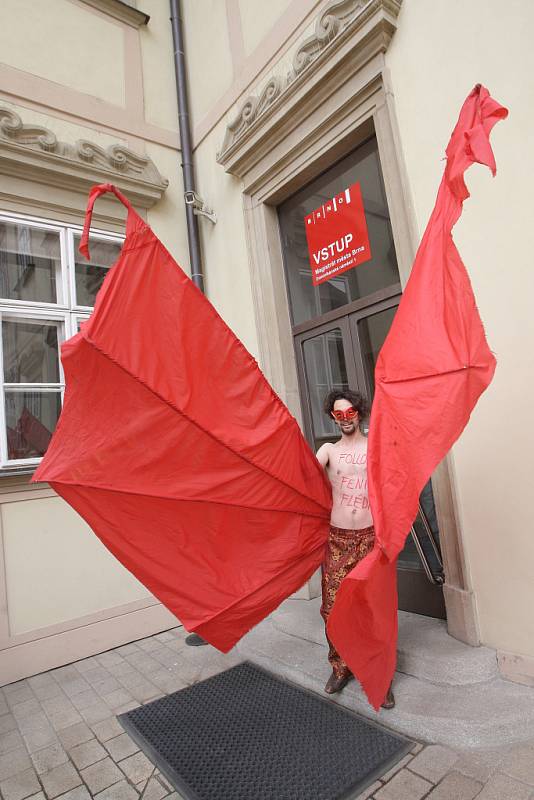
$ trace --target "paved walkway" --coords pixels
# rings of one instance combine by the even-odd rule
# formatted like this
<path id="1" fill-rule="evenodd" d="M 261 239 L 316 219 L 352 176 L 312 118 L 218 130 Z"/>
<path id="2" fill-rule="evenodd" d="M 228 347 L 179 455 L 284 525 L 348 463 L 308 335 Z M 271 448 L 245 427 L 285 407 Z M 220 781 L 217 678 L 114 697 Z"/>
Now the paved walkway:
<path id="1" fill-rule="evenodd" d="M 0 793 L 3 800 L 88 800 L 93 797 L 103 800 L 182 800 L 154 766 L 122 729 L 115 715 L 206 678 L 239 662 L 241 658 L 233 652 L 225 656 L 210 647 L 191 648 L 186 646 L 184 629 L 172 630 L 4 687 L 0 691 Z M 359 800 L 505 800 L 534 800 L 534 742 L 489 751 L 457 751 L 438 745 L 418 743 L 409 755 L 360 796 Z"/>

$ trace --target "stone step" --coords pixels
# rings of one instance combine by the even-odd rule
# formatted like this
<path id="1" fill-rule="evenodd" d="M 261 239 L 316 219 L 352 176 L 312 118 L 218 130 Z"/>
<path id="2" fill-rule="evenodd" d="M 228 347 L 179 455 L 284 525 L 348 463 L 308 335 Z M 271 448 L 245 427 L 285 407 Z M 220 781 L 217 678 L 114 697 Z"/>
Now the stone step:
<path id="1" fill-rule="evenodd" d="M 397 671 L 394 686 L 397 703 L 395 709 L 376 713 L 369 705 L 357 682 L 352 680 L 341 693 L 332 697 L 332 702 L 337 702 L 408 736 L 454 748 L 491 748 L 534 739 L 534 689 L 503 680 L 497 676 L 484 681 L 453 683 L 435 683 L 428 679 Z M 297 635 L 287 632 L 288 622 L 299 608 L 291 604 L 299 603 L 309 605 L 311 601 L 290 600 L 241 640 L 236 649 L 240 655 L 293 682 L 321 694 L 330 673 L 325 640 L 319 636 L 319 630 L 308 610 L 303 614 Z M 456 655 L 456 668 L 460 658 Z"/>
<path id="2" fill-rule="evenodd" d="M 399 616 L 398 659 L 397 668 L 399 672 L 439 684 L 455 686 L 473 684 L 490 680 L 499 676 L 495 651 L 486 647 L 472 647 L 461 642 L 448 635 L 445 621 L 400 611 Z M 320 597 L 308 601 L 288 599 L 272 616 L 273 624 L 279 631 L 325 646 L 324 624 L 320 615 Z"/>

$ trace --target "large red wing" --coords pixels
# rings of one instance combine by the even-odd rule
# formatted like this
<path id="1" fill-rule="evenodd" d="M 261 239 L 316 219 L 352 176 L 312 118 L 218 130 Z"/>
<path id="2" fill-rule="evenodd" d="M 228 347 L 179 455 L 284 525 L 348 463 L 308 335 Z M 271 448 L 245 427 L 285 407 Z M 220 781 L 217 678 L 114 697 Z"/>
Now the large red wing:
<path id="1" fill-rule="evenodd" d="M 321 562 L 328 529 L 331 500 L 329 483 L 294 419 L 263 377 L 255 361 L 123 196 L 109 184 L 92 189 L 81 248 L 88 256 L 88 232 L 93 202 L 103 191 L 112 191 L 129 207 L 126 239 L 119 260 L 109 272 L 100 291 L 91 318 L 61 350 L 67 385 L 63 411 L 52 441 L 33 480 L 45 480 L 81 514 L 112 553 L 190 629 L 196 630 L 224 651 L 307 580 Z"/>
<path id="2" fill-rule="evenodd" d="M 395 587 L 395 562 L 417 513 L 419 495 L 434 470 L 463 430 L 479 397 L 491 381 L 496 363 L 488 345 L 468 276 L 450 234 L 461 213 L 463 202 L 468 195 L 463 173 L 475 161 L 488 165 L 495 173 L 495 163 L 488 136 L 494 124 L 508 113 L 478 84 L 466 99 L 447 149 L 447 163 L 437 200 L 420 246 L 398 310 L 378 360 L 375 373 L 376 392 L 371 415 L 368 449 L 369 492 L 376 534 L 376 549 L 348 575 L 341 587 L 328 622 L 328 635 L 359 679 L 373 707 L 379 708 L 394 674 L 397 632 L 397 597 Z"/>

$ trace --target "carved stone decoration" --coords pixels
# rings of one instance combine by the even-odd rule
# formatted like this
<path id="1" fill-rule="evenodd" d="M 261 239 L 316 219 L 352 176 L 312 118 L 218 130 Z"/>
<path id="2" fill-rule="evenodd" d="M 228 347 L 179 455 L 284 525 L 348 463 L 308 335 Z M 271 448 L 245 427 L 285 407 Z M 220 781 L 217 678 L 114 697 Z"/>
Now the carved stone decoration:
<path id="1" fill-rule="evenodd" d="M 256 110 L 256 115 L 261 114 L 280 94 L 285 87 L 285 83 L 283 77 L 279 76 L 275 76 L 268 81 L 261 94 L 259 100 Z"/>
<path id="2" fill-rule="evenodd" d="M 16 113 L 4 108 L 0 108 L 0 130 L 3 135 L 16 141 L 21 144 L 32 145 L 36 145 L 40 148 L 48 152 L 53 152 L 57 149 L 58 142 L 54 133 L 45 128 L 36 126 L 24 125 L 21 119 Z"/>
<path id="3" fill-rule="evenodd" d="M 119 144 L 112 145 L 107 148 L 103 148 L 87 140 L 78 140 L 75 145 L 76 150 L 79 158 L 87 162 L 98 164 L 116 169 L 125 172 L 130 171 L 141 175 L 150 163 L 150 159 L 138 155 L 134 153 L 127 148 Z"/>
<path id="4" fill-rule="evenodd" d="M 3 107 L 0 111 L 0 173 L 36 180 L 54 186 L 69 187 L 76 191 L 86 192 L 93 183 L 108 182 L 117 183 L 135 203 L 149 209 L 161 197 L 168 185 L 168 180 L 162 177 L 154 163 L 150 158 L 135 153 L 122 144 L 118 143 L 103 147 L 87 140 L 80 139 L 73 144 L 59 141 L 53 132 L 43 127 L 24 124 L 20 116 L 10 109 Z"/>
<path id="5" fill-rule="evenodd" d="M 293 68 L 297 76 L 334 38 L 366 4 L 366 0 L 336 0 L 320 15 L 316 22 L 314 35 L 306 39 L 298 48 L 293 58 Z"/>
<path id="6" fill-rule="evenodd" d="M 222 153 L 233 140 L 237 139 L 244 130 L 252 124 L 259 115 L 268 108 L 281 93 L 285 87 L 285 79 L 281 76 L 275 76 L 268 81 L 261 93 L 259 97 L 250 96 L 245 102 L 236 116 L 228 125 L 222 148 Z"/>
<path id="7" fill-rule="evenodd" d="M 228 123 L 221 149 L 217 156 L 217 161 L 225 166 L 233 159 L 233 153 L 243 139 L 260 125 L 261 119 L 268 116 L 267 112 L 281 105 L 285 96 L 294 91 L 305 81 L 310 68 L 324 55 L 340 46 L 341 41 L 353 36 L 356 49 L 359 42 L 374 36 L 376 47 L 384 52 L 394 32 L 402 0 L 333 0 L 317 18 L 314 34 L 301 41 L 293 55 L 291 68 L 283 75 L 276 76 L 270 79 L 259 95 L 250 95 L 232 120 Z M 363 32 L 368 22 L 370 31 Z"/>

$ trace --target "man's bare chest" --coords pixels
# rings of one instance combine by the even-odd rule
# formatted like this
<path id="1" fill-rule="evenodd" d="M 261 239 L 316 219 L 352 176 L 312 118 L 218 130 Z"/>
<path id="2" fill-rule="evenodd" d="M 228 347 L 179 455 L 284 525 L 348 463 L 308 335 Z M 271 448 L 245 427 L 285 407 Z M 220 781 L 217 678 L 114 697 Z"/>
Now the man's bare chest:
<path id="1" fill-rule="evenodd" d="M 351 492 L 356 491 L 367 492 L 367 455 L 366 448 L 349 449 L 347 448 L 334 448 L 330 454 L 329 475 L 333 487 L 341 491 Z"/>

